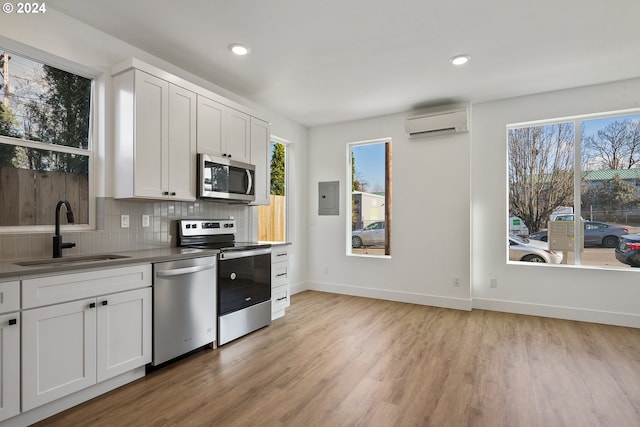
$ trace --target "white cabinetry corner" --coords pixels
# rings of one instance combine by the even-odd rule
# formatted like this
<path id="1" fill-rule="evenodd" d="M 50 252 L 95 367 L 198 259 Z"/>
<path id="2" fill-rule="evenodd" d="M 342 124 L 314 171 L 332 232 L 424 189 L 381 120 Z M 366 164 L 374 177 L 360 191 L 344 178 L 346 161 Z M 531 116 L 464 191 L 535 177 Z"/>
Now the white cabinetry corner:
<path id="1" fill-rule="evenodd" d="M 115 132 L 114 193 L 116 198 L 142 198 L 193 201 L 196 195 L 196 94 L 152 75 L 136 69 L 130 69 L 114 76 Z"/>
<path id="2" fill-rule="evenodd" d="M 285 310 L 290 304 L 290 286 L 288 276 L 288 246 L 274 246 L 272 249 L 272 299 L 272 320 L 276 319 L 285 315 Z"/>
<path id="3" fill-rule="evenodd" d="M 271 136 L 269 123 L 251 116 L 251 161 L 255 166 L 255 201 L 251 204 L 256 205 L 270 205 L 270 150 Z"/>
<path id="4" fill-rule="evenodd" d="M 18 281 L 0 283 L 0 422 L 16 415 L 20 412 L 20 340 L 19 285 Z"/>
<path id="5" fill-rule="evenodd" d="M 92 270 L 47 277 L 26 278 L 22 280 L 23 301 L 22 323 L 22 410 L 27 411 L 146 364 L 151 361 L 151 264 L 130 266 L 99 270 Z"/>

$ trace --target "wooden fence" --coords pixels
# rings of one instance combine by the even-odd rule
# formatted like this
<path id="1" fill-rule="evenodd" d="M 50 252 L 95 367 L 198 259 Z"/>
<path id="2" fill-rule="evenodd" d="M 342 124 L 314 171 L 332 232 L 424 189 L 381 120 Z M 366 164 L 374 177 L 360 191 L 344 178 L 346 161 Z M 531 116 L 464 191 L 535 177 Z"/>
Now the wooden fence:
<path id="1" fill-rule="evenodd" d="M 58 201 L 63 198 L 69 201 L 73 210 L 76 224 L 88 224 L 88 205 L 89 201 L 88 176 L 62 172 L 36 171 L 3 166 L 0 170 L 0 226 L 36 225 L 51 225 L 55 223 L 55 208 Z M 63 212 L 62 223 L 66 225 L 66 217 Z"/>
<path id="2" fill-rule="evenodd" d="M 285 242 L 285 196 L 270 195 L 270 206 L 259 206 L 258 214 L 259 224 L 259 240 L 264 241 L 268 241 Z"/>

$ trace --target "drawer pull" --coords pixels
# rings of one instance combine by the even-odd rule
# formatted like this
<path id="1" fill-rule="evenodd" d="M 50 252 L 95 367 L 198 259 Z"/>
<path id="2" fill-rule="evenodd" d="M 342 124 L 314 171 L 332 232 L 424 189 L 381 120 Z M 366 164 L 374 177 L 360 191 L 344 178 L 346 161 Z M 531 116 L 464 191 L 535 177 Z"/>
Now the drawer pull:
<path id="1" fill-rule="evenodd" d="M 287 275 L 287 273 L 279 273 L 281 274 L 277 274 L 276 277 L 283 277 Z"/>
<path id="2" fill-rule="evenodd" d="M 283 252 L 276 254 L 276 257 L 286 256 L 287 254 L 287 252 Z"/>
<path id="3" fill-rule="evenodd" d="M 96 304 L 94 303 L 90 303 L 89 306 L 89 308 L 95 308 L 96 306 Z"/>
<path id="4" fill-rule="evenodd" d="M 100 303 L 104 306 L 108 305 L 108 300 L 105 300 Z"/>
<path id="5" fill-rule="evenodd" d="M 12 325 L 16 325 L 17 323 L 17 319 L 9 319 L 8 325 L 9 323 L 10 327 Z"/>
<path id="6" fill-rule="evenodd" d="M 285 300 L 288 298 L 286 296 L 276 299 L 276 301 L 280 301 Z"/>

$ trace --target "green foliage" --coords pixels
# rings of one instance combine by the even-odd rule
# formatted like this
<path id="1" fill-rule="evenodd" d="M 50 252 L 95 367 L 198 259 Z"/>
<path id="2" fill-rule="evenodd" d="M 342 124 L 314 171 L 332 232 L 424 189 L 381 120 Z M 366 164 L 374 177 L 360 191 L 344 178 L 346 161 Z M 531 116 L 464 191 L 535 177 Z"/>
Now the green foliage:
<path id="1" fill-rule="evenodd" d="M 285 194 L 285 145 L 278 143 L 273 143 L 274 150 L 272 155 L 270 168 L 271 172 L 270 176 L 271 180 L 270 194 L 284 196 Z"/>
<path id="2" fill-rule="evenodd" d="M 638 201 L 634 186 L 621 179 L 619 175 L 615 175 L 614 177 L 603 182 L 599 185 L 588 188 L 582 196 L 582 203 L 586 206 L 597 206 L 602 209 L 607 216 L 615 217 L 619 209 L 631 207 L 637 205 Z"/>
<path id="3" fill-rule="evenodd" d="M 352 191 L 360 191 L 365 192 L 367 183 L 357 178 L 357 174 L 355 164 L 355 157 L 352 152 L 351 158 L 352 170 Z"/>
<path id="4" fill-rule="evenodd" d="M 17 126 L 17 121 L 13 112 L 2 104 L 0 104 L 0 135 L 12 137 L 19 137 L 19 133 L 16 128 Z M 7 144 L 0 144 L 0 167 L 12 165 L 12 161 L 15 154 L 15 146 Z"/>
<path id="5" fill-rule="evenodd" d="M 89 142 L 89 120 L 90 114 L 91 80 L 49 66 L 43 65 L 44 80 L 49 89 L 38 96 L 38 101 L 32 101 L 28 106 L 29 114 L 37 124 L 26 137 L 31 140 L 47 142 L 58 145 L 87 149 Z M 46 152 L 38 150 L 29 150 L 28 156 L 30 165 L 35 169 L 46 170 L 58 170 L 80 174 L 88 174 L 88 164 L 84 157 L 66 153 Z"/>

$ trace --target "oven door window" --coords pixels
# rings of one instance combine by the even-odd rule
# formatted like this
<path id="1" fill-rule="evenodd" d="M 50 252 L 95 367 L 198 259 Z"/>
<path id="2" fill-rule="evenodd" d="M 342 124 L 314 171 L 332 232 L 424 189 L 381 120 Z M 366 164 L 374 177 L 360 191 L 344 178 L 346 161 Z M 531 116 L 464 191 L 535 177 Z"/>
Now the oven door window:
<path id="1" fill-rule="evenodd" d="M 219 261 L 218 266 L 218 316 L 224 315 L 271 299 L 271 254 L 253 256 Z"/>

